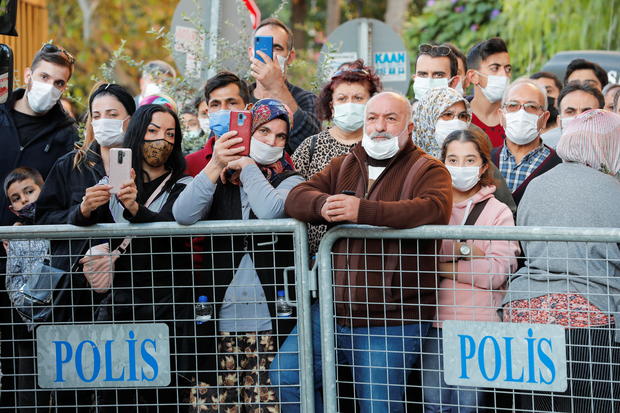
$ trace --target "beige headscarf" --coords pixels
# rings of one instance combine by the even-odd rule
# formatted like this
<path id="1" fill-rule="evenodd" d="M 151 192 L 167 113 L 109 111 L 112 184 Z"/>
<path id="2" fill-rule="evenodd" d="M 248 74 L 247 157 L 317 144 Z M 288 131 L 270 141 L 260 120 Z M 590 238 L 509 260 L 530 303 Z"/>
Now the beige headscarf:
<path id="1" fill-rule="evenodd" d="M 620 115 L 601 109 L 592 109 L 574 118 L 563 132 L 556 150 L 558 155 L 566 162 L 578 162 L 603 172 L 620 178 Z"/>

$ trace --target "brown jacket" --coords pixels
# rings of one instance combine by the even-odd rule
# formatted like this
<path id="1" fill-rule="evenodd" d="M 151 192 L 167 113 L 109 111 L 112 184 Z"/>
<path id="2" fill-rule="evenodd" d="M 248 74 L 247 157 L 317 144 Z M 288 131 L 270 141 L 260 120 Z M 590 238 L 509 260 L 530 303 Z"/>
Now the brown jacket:
<path id="1" fill-rule="evenodd" d="M 452 205 L 451 177 L 442 163 L 428 155 L 408 141 L 406 147 L 397 153 L 369 190 L 368 181 L 367 154 L 359 143 L 349 154 L 335 159 L 321 172 L 315 175 L 308 181 L 295 187 L 289 194 L 285 206 L 286 214 L 302 221 L 316 224 L 325 223 L 320 211 L 328 196 L 347 190 L 354 191 L 361 200 L 358 215 L 358 223 L 396 228 L 413 228 L 421 225 L 448 224 Z M 435 255 L 439 250 L 437 240 L 355 240 L 341 239 L 333 246 L 336 314 L 338 322 L 344 325 L 360 326 L 411 323 L 421 320 L 432 320 L 435 311 L 437 280 Z M 416 164 L 417 173 L 409 173 Z M 416 163 L 422 157 L 423 161 Z"/>

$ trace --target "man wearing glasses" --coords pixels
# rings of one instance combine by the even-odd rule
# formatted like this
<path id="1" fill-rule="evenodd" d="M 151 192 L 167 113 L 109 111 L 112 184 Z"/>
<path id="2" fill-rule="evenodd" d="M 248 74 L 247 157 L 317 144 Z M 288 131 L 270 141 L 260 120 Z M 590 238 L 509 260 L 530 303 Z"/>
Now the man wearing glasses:
<path id="1" fill-rule="evenodd" d="M 561 162 L 555 151 L 551 148 L 543 144 L 540 134 L 545 125 L 550 114 L 547 110 L 547 99 L 545 89 L 530 79 L 523 79 L 515 82 L 509 86 L 501 102 L 499 113 L 501 124 L 505 130 L 506 136 L 503 147 L 495 148 L 492 152 L 492 159 L 500 171 L 513 195 L 514 200 L 517 206 L 527 186 L 532 179 L 551 169 Z"/>
<path id="2" fill-rule="evenodd" d="M 458 62 L 456 56 L 448 45 L 437 45 L 423 44 L 419 46 L 419 53 L 416 62 L 416 69 L 413 88 L 416 100 L 422 99 L 430 89 L 446 87 L 456 88 L 460 83 L 462 79 L 458 75 Z"/>
<path id="3" fill-rule="evenodd" d="M 74 144 L 79 138 L 73 122 L 67 115 L 59 101 L 72 74 L 75 60 L 67 51 L 52 44 L 45 44 L 35 56 L 30 67 L 25 70 L 24 79 L 27 88 L 14 90 L 11 100 L 0 106 L 0 124 L 2 148 L 0 155 L 0 183 L 9 172 L 19 166 L 26 166 L 38 170 L 45 179 L 55 160 L 73 149 Z M 0 207 L 0 225 L 12 225 L 16 216 L 8 211 L 8 202 L 3 192 Z"/>

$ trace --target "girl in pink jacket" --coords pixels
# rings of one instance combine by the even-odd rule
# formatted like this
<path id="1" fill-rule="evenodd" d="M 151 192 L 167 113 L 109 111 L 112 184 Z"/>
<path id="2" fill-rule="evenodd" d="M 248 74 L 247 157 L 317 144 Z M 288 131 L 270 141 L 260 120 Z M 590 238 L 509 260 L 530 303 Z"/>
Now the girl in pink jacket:
<path id="1" fill-rule="evenodd" d="M 496 241 L 474 240 L 465 241 L 443 240 L 439 257 L 440 281 L 436 321 L 423 344 L 422 367 L 422 378 L 425 412 L 474 412 L 483 406 L 483 392 L 476 388 L 448 386 L 443 380 L 442 339 L 441 321 L 446 320 L 500 321 L 497 311 L 502 301 L 504 284 L 509 273 L 516 268 L 516 257 L 519 252 L 518 243 L 513 241 Z M 449 225 L 514 226 L 514 220 L 510 209 L 494 197 L 495 185 L 489 170 L 490 148 L 486 137 L 465 130 L 459 130 L 449 134 L 443 143 L 441 157 L 452 177 L 453 195 L 453 207 Z"/>

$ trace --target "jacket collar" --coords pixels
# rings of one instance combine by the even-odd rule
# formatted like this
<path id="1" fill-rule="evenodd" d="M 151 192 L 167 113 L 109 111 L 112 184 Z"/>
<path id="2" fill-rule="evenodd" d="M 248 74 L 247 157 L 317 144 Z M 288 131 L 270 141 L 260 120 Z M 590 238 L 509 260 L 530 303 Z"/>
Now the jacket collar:
<path id="1" fill-rule="evenodd" d="M 48 112 L 39 116 L 48 118 L 48 128 L 45 130 L 54 129 L 59 129 L 75 123 L 72 119 L 68 117 L 61 105 L 59 100 Z M 20 88 L 13 91 L 9 100 L 4 105 L 0 105 L 0 109 L 7 113 L 14 108 L 16 101 L 24 97 L 25 95 L 26 89 Z"/>

